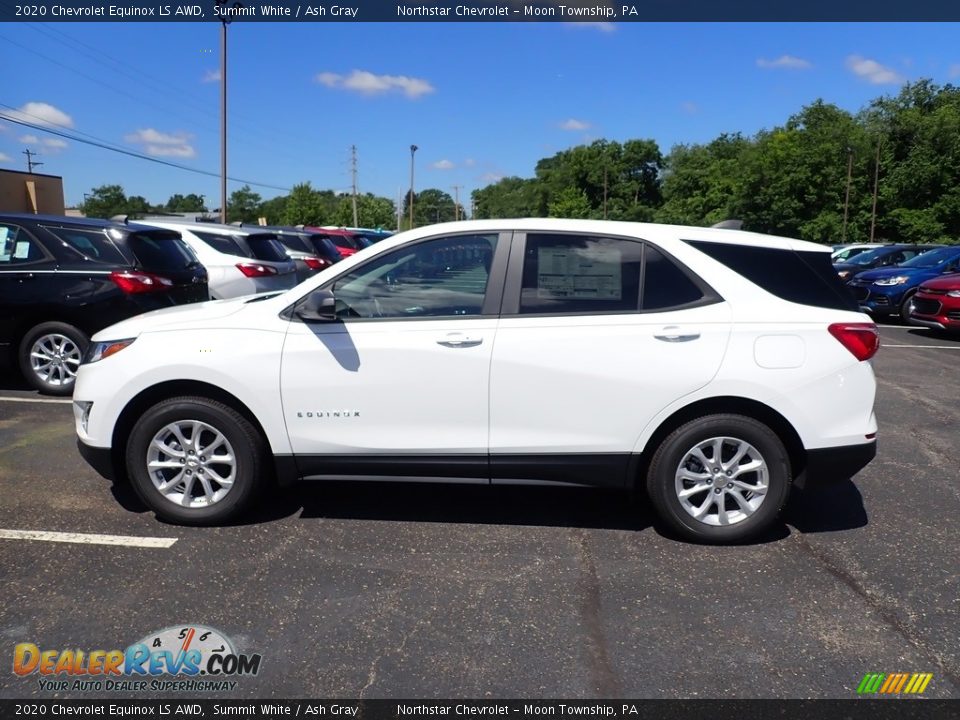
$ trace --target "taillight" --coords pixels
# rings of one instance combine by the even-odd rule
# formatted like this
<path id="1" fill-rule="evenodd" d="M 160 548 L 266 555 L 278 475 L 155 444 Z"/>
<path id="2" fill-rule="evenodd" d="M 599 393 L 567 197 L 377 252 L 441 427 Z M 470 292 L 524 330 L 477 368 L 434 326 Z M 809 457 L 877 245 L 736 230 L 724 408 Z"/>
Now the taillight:
<path id="1" fill-rule="evenodd" d="M 868 360 L 875 355 L 879 347 L 879 335 L 876 325 L 872 323 L 835 323 L 828 326 L 828 331 L 849 351 L 860 361 Z"/>
<path id="2" fill-rule="evenodd" d="M 331 265 L 329 262 L 323 259 L 316 257 L 306 257 L 304 260 L 308 268 L 315 271 L 321 270 Z"/>
<path id="3" fill-rule="evenodd" d="M 135 271 L 112 271 L 109 276 L 112 281 L 124 292 L 130 294 L 147 293 L 161 291 L 173 286 L 173 281 L 164 277 L 150 273 Z"/>
<path id="4" fill-rule="evenodd" d="M 254 263 L 239 263 L 235 266 L 247 277 L 261 277 L 277 275 L 278 273 L 277 269 L 273 267 Z"/>

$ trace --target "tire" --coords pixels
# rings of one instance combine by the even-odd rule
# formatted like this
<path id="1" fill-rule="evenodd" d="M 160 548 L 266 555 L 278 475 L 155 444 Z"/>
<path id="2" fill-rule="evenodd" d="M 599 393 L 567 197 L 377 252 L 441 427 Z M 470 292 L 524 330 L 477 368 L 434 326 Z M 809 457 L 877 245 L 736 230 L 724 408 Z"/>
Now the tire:
<path id="1" fill-rule="evenodd" d="M 784 445 L 773 431 L 761 422 L 745 416 L 730 414 L 719 414 L 702 417 L 684 424 L 665 438 L 652 457 L 647 476 L 648 495 L 660 517 L 669 527 L 686 540 L 710 544 L 740 543 L 756 537 L 772 525 L 786 503 L 792 482 L 790 461 Z M 716 439 L 720 439 L 721 465 L 703 464 L 696 454 L 697 449 L 704 460 L 713 461 Z M 758 470 L 743 470 L 737 475 L 736 468 L 751 467 L 759 460 L 762 464 Z M 749 490 L 744 487 L 765 488 L 764 494 Z M 745 452 L 737 462 L 736 453 L 741 449 Z M 699 520 L 694 513 L 704 514 Z M 686 490 L 684 499 L 679 495 Z"/>
<path id="2" fill-rule="evenodd" d="M 84 333 L 73 326 L 62 322 L 47 322 L 38 325 L 29 330 L 21 341 L 18 352 L 18 362 L 24 378 L 30 385 L 44 394 L 60 396 L 67 396 L 72 394 L 77 372 L 83 355 L 89 343 L 89 339 Z"/>
<path id="3" fill-rule="evenodd" d="M 901 303 L 899 311 L 900 321 L 904 324 L 909 324 L 910 309 L 911 309 L 913 303 L 913 299 L 916 293 L 916 289 L 906 295 Z"/>
<path id="4" fill-rule="evenodd" d="M 162 520 L 184 525 L 218 525 L 236 518 L 249 508 L 262 488 L 266 471 L 267 443 L 248 420 L 227 405 L 202 397 L 179 397 L 160 402 L 146 411 L 136 423 L 128 439 L 125 458 L 128 475 L 137 494 Z M 163 465 L 149 469 L 150 462 Z"/>

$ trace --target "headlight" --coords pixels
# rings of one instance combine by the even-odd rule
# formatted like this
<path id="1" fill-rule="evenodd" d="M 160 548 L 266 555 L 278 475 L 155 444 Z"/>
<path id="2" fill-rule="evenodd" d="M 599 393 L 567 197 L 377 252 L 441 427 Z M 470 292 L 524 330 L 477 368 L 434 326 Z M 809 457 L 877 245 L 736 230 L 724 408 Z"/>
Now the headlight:
<path id="1" fill-rule="evenodd" d="M 895 276 L 893 277 L 889 277 L 876 280 L 874 284 L 878 286 L 893 286 L 906 283 L 909 279 L 907 276 Z"/>
<path id="2" fill-rule="evenodd" d="M 106 358 L 119 352 L 133 343 L 135 338 L 98 342 L 94 342 L 89 345 L 82 361 L 85 364 L 94 363 Z"/>
<path id="3" fill-rule="evenodd" d="M 837 272 L 840 279 L 845 279 L 850 275 L 850 271 L 846 270 L 845 270 Z"/>
<path id="4" fill-rule="evenodd" d="M 956 298 L 960 298 L 960 290 L 951 290 L 946 293 L 947 296 Z"/>

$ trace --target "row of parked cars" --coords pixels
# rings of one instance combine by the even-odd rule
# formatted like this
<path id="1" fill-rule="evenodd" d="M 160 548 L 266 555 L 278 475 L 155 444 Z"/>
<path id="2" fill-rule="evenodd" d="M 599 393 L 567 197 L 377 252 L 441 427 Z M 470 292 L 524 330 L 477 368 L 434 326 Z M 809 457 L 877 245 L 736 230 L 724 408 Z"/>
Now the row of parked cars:
<path id="1" fill-rule="evenodd" d="M 960 246 L 891 244 L 893 245 L 851 246 L 835 248 L 833 256 L 835 270 L 848 287 L 861 308 L 877 319 L 884 319 L 897 316 L 904 322 L 939 330 L 960 332 Z"/>
<path id="2" fill-rule="evenodd" d="M 100 219 L 9 213 L 0 215 L 0 349 L 5 345 L 26 381 L 44 394 L 69 395 L 90 337 L 99 330 L 140 313 L 172 306 L 289 289 L 309 277 L 391 233 L 361 228 L 279 227 L 237 224 L 223 225 L 177 216 Z"/>

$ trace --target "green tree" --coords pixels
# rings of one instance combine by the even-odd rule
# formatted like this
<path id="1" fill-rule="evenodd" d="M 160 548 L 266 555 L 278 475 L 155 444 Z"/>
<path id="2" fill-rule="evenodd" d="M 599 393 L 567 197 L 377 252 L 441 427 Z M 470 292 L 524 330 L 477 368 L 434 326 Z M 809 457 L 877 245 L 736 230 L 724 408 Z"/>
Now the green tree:
<path id="1" fill-rule="evenodd" d="M 556 218 L 573 218 L 577 219 L 590 218 L 592 211 L 586 192 L 575 187 L 567 187 L 557 193 L 549 205 L 549 216 Z"/>
<path id="2" fill-rule="evenodd" d="M 394 228 L 396 224 L 396 208 L 394 202 L 387 198 L 368 193 L 357 196 L 357 213 L 359 226 L 373 228 Z M 346 194 L 340 197 L 333 223 L 340 226 L 354 226 L 352 195 Z"/>
<path id="3" fill-rule="evenodd" d="M 333 214 L 328 208 L 328 204 L 323 193 L 312 188 L 308 181 L 294 186 L 290 194 L 286 197 L 286 201 L 282 215 L 282 225 L 320 225 L 329 224 L 332 220 Z"/>
<path id="4" fill-rule="evenodd" d="M 422 226 L 437 223 L 454 221 L 456 212 L 454 199 L 447 192 L 434 188 L 428 188 L 414 195 L 414 226 Z M 403 213 L 404 219 L 409 218 L 409 194 L 408 192 L 404 205 Z"/>
<path id="5" fill-rule="evenodd" d="M 516 177 L 507 177 L 485 187 L 473 191 L 472 196 L 474 214 L 477 219 L 495 218 L 545 217 L 547 208 L 545 192 L 539 180 Z"/>
<path id="6" fill-rule="evenodd" d="M 121 185 L 104 185 L 92 189 L 91 193 L 85 196 L 84 202 L 81 206 L 82 212 L 88 217 L 108 219 L 116 214 L 125 214 L 127 207 L 127 198 Z"/>
<path id="7" fill-rule="evenodd" d="M 183 213 L 190 212 L 204 212 L 207 210 L 202 196 L 192 193 L 185 196 L 180 194 L 175 194 L 170 197 L 164 207 L 164 209 L 170 212 L 179 212 Z"/>
<path id="8" fill-rule="evenodd" d="M 251 189 L 247 184 L 241 188 L 236 190 L 230 195 L 227 205 L 227 211 L 228 221 L 234 222 L 239 221 L 247 223 L 256 222 L 260 214 L 260 206 L 262 201 L 262 197 Z"/>
<path id="9" fill-rule="evenodd" d="M 268 225 L 277 225 L 283 223 L 288 200 L 288 196 L 282 195 L 263 202 L 260 207 L 260 212 L 262 216 L 266 217 Z"/>

